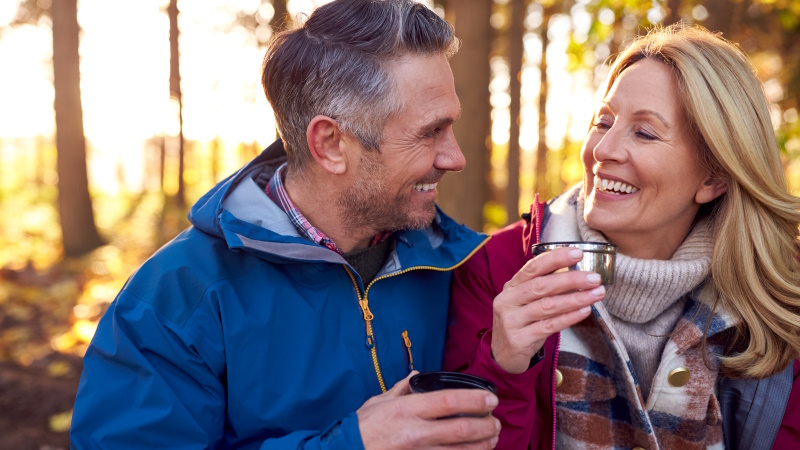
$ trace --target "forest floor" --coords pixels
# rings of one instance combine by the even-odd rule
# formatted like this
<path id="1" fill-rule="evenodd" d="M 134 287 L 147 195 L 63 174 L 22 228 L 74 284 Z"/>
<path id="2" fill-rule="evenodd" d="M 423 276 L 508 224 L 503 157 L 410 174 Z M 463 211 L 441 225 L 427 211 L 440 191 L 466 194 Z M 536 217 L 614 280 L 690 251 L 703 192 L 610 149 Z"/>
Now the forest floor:
<path id="1" fill-rule="evenodd" d="M 82 369 L 82 359 L 100 318 L 132 272 L 159 247 L 188 225 L 185 210 L 168 205 L 163 195 L 148 193 L 133 196 L 95 199 L 95 215 L 99 230 L 109 243 L 80 258 L 65 259 L 61 255 L 57 218 L 52 202 L 38 194 L 35 201 L 26 200 L 24 194 L 0 201 L 0 305 L 0 449 L 33 450 L 69 449 L 69 432 L 73 405 Z"/>
<path id="2" fill-rule="evenodd" d="M 2 438 L 0 449 L 41 450 L 69 449 L 68 433 L 72 409 L 82 365 L 80 357 L 74 356 L 58 355 L 48 359 L 66 369 L 66 373 L 54 375 L 47 365 L 32 365 L 27 367 L 11 363 L 0 363 L 0 434 Z"/>

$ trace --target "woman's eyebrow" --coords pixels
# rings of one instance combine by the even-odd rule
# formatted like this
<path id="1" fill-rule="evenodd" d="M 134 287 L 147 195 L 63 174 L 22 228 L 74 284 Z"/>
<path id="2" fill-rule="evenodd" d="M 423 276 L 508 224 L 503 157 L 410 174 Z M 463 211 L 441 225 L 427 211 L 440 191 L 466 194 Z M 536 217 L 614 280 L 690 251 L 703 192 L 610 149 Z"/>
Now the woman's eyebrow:
<path id="1" fill-rule="evenodd" d="M 642 116 L 651 115 L 655 117 L 666 126 L 669 127 L 672 125 L 661 114 L 656 111 L 649 109 L 640 109 L 631 114 L 633 116 Z M 600 103 L 602 106 L 608 109 L 613 113 L 613 109 L 609 103 L 609 102 L 605 100 L 601 100 Z"/>
<path id="2" fill-rule="evenodd" d="M 662 115 L 655 111 L 647 109 L 641 109 L 636 111 L 631 115 L 635 116 L 639 116 L 650 115 L 655 117 L 661 121 L 666 127 L 670 127 L 670 124 Z"/>

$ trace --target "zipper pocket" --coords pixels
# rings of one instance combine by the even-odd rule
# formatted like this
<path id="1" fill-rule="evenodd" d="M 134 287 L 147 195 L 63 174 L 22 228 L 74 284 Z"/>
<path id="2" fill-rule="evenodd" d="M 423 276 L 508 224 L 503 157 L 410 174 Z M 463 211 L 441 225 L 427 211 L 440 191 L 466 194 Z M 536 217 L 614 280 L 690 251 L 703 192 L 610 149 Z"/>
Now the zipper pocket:
<path id="1" fill-rule="evenodd" d="M 404 330 L 402 333 L 402 336 L 404 343 L 408 356 L 408 369 L 409 373 L 414 370 L 413 357 L 411 349 L 412 344 L 408 335 L 408 331 Z"/>

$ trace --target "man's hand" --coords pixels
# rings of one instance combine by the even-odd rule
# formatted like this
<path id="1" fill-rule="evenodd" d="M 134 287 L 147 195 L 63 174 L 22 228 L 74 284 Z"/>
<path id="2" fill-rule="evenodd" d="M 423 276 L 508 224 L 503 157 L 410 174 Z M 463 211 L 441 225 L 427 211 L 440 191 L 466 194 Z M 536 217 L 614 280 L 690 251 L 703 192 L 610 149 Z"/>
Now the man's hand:
<path id="1" fill-rule="evenodd" d="M 411 394 L 409 378 L 418 372 L 413 371 L 409 376 L 396 384 L 391 390 L 370 399 L 357 411 L 359 427 L 365 449 L 439 449 L 444 448 L 477 449 L 494 449 L 500 429 L 500 422 L 489 414 L 497 405 L 499 399 L 488 391 L 467 389 L 454 389 L 425 393 Z M 457 414 L 469 414 L 482 417 L 449 417 Z"/>
<path id="2" fill-rule="evenodd" d="M 548 336 L 567 328 L 585 319 L 590 313 L 592 304 L 602 299 L 605 294 L 600 275 L 592 272 L 576 271 L 552 272 L 572 265 L 581 260 L 583 252 L 579 249 L 564 247 L 540 255 L 526 263 L 514 277 L 505 284 L 502 292 L 494 299 L 493 306 L 492 352 L 496 362 L 509 373 L 521 373 L 528 369 L 531 359 L 541 348 Z"/>

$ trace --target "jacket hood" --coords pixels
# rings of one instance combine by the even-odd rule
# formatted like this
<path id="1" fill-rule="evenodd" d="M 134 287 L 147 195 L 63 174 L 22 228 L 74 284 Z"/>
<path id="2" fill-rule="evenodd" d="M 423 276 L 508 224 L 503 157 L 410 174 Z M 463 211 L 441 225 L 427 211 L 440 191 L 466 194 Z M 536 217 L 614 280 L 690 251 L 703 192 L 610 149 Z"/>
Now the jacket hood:
<path id="1" fill-rule="evenodd" d="M 253 180 L 258 184 L 261 180 L 265 184 L 274 173 L 287 159 L 283 146 L 282 141 L 278 139 L 253 160 L 236 172 L 220 182 L 205 194 L 192 206 L 188 215 L 189 220 L 197 229 L 212 235 L 224 238 L 224 233 L 220 221 L 223 210 L 223 203 L 232 191 L 244 181 Z"/>

